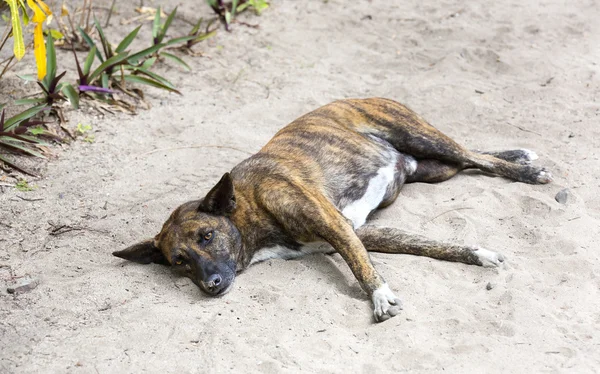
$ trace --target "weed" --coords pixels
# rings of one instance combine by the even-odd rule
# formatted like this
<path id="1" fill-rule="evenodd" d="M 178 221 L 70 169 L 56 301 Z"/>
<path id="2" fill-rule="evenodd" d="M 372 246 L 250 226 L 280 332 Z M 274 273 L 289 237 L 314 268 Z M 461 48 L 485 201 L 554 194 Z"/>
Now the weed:
<path id="1" fill-rule="evenodd" d="M 15 187 L 18 191 L 25 192 L 29 192 L 34 190 L 37 189 L 37 186 L 30 186 L 27 181 L 28 180 L 22 179 L 16 183 Z"/>
<path id="2" fill-rule="evenodd" d="M 26 170 L 17 165 L 5 155 L 9 154 L 28 155 L 43 158 L 45 158 L 39 151 L 34 148 L 38 145 L 49 145 L 40 139 L 33 136 L 32 130 L 35 132 L 41 131 L 40 135 L 45 135 L 45 131 L 38 126 L 46 122 L 31 119 L 44 110 L 49 108 L 44 105 L 39 105 L 28 109 L 18 114 L 7 119 L 5 117 L 5 109 L 0 116 L 0 162 L 6 165 L 29 175 L 34 175 L 33 173 Z M 31 135 L 27 135 L 28 131 Z"/>
<path id="3" fill-rule="evenodd" d="M 77 126 L 76 131 L 78 135 L 84 135 L 90 131 L 92 130 L 92 126 L 87 124 L 78 123 Z"/>

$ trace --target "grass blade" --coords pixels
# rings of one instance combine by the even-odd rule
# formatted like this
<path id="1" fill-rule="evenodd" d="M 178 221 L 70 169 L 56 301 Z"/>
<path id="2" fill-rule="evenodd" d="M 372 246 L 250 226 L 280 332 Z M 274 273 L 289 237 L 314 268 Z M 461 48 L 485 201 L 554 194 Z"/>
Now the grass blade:
<path id="1" fill-rule="evenodd" d="M 236 14 L 237 9 L 239 1 L 240 0 L 232 0 L 231 10 L 232 18 L 234 18 Z"/>
<path id="2" fill-rule="evenodd" d="M 4 131 L 10 131 L 23 121 L 28 119 L 36 115 L 40 112 L 48 107 L 45 105 L 40 105 L 28 109 L 12 117 L 5 121 L 4 126 Z"/>
<path id="3" fill-rule="evenodd" d="M 116 53 L 120 53 L 124 51 L 131 43 L 134 40 L 138 33 L 141 27 L 141 25 L 136 28 L 130 33 L 120 42 L 115 51 Z"/>
<path id="4" fill-rule="evenodd" d="M 51 33 L 48 34 L 46 41 L 46 74 L 43 81 L 46 87 L 50 87 L 52 83 L 56 76 L 56 53 L 54 45 L 54 40 Z"/>
<path id="5" fill-rule="evenodd" d="M 0 139 L 0 147 L 3 147 L 9 149 L 14 152 L 19 153 L 21 153 L 34 156 L 45 159 L 46 157 L 37 151 L 36 151 L 31 148 L 10 142 Z"/>
<path id="6" fill-rule="evenodd" d="M 203 21 L 203 18 L 199 18 L 198 22 L 195 24 L 190 33 L 190 35 L 194 35 L 198 32 Z"/>
<path id="7" fill-rule="evenodd" d="M 3 137 L 9 137 L 18 140 L 22 142 L 29 143 L 38 143 L 38 139 L 36 139 L 34 138 L 33 140 L 19 135 L 7 132 L 0 132 L 0 139 Z"/>
<path id="8" fill-rule="evenodd" d="M 158 44 L 157 38 L 160 30 L 161 7 L 159 6 L 156 10 L 155 17 L 153 23 L 152 32 L 153 42 L 154 44 Z"/>
<path id="9" fill-rule="evenodd" d="M 105 61 L 95 69 L 93 73 L 89 77 L 89 82 L 92 82 L 110 67 L 123 63 L 128 59 L 128 52 L 122 52 L 111 57 Z"/>
<path id="10" fill-rule="evenodd" d="M 181 93 L 177 90 L 166 85 L 160 82 L 144 77 L 133 75 L 127 75 L 123 78 L 129 82 L 143 84 L 167 90 L 167 91 L 174 92 L 181 95 Z"/>
<path id="11" fill-rule="evenodd" d="M 94 21 L 96 28 L 98 31 L 100 39 L 105 55 L 106 59 L 112 58 L 113 54 L 112 49 L 104 33 L 102 28 L 99 23 L 97 19 L 94 16 Z"/>
<path id="12" fill-rule="evenodd" d="M 177 56 L 174 55 L 166 52 L 164 52 L 160 54 L 162 56 L 170 59 L 184 67 L 187 71 L 191 71 L 191 68 L 187 63 Z"/>
<path id="13" fill-rule="evenodd" d="M 169 81 L 161 76 L 150 71 L 142 68 L 137 68 L 136 71 L 145 75 L 160 83 L 161 83 L 168 87 L 175 90 L 175 86 Z"/>
<path id="14" fill-rule="evenodd" d="M 17 77 L 18 77 L 23 80 L 27 82 L 32 82 L 37 81 L 37 77 L 33 74 L 18 75 L 17 73 Z"/>
<path id="15" fill-rule="evenodd" d="M 139 60 L 157 51 L 166 45 L 162 43 L 161 44 L 157 44 L 143 50 L 139 52 L 133 54 L 127 59 L 128 63 L 133 65 L 137 64 Z"/>
<path id="16" fill-rule="evenodd" d="M 101 76 L 101 83 L 103 88 L 108 89 L 109 87 L 109 79 L 107 74 L 105 73 L 107 72 L 103 72 Z"/>
<path id="17" fill-rule="evenodd" d="M 154 44 L 161 43 L 165 36 L 167 32 L 167 31 L 171 24 L 177 12 L 177 7 L 175 7 L 173 11 L 169 14 L 164 24 L 161 28 L 158 34 L 156 43 Z"/>
<path id="18" fill-rule="evenodd" d="M 184 42 L 188 42 L 186 41 L 192 40 L 196 38 L 196 35 L 189 35 L 187 36 L 179 37 L 172 39 L 166 42 L 167 47 L 168 46 L 179 43 Z"/>
<path id="19" fill-rule="evenodd" d="M 144 69 L 150 69 L 157 59 L 157 57 L 152 57 L 144 61 L 144 62 L 141 67 Z"/>
<path id="20" fill-rule="evenodd" d="M 61 91 L 68 99 L 74 109 L 78 109 L 79 107 L 79 96 L 77 92 L 74 87 L 70 84 L 69 83 L 65 83 L 62 88 Z"/>
<path id="21" fill-rule="evenodd" d="M 95 46 L 95 53 L 98 58 L 101 62 L 104 62 L 104 59 L 93 40 L 91 38 L 81 27 L 79 27 L 80 35 L 81 33 L 82 37 L 90 47 L 90 48 L 94 48 Z"/>
<path id="22" fill-rule="evenodd" d="M 217 31 L 218 30 L 216 30 L 211 31 L 211 32 L 200 35 L 193 39 L 192 44 L 194 45 L 200 42 L 216 35 Z"/>
<path id="23" fill-rule="evenodd" d="M 15 100 L 14 103 L 16 105 L 22 105 L 39 104 L 45 102 L 45 98 L 31 98 L 29 99 L 23 99 Z"/>
<path id="24" fill-rule="evenodd" d="M 97 53 L 97 47 L 94 45 L 90 50 L 87 57 L 86 58 L 83 69 L 83 74 L 87 77 L 90 71 L 90 69 L 92 65 L 95 58 L 95 54 Z"/>

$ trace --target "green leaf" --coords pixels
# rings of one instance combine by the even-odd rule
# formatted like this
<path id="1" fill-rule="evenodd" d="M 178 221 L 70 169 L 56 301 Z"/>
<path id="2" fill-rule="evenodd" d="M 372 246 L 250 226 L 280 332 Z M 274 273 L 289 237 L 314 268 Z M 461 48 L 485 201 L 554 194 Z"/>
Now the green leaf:
<path id="1" fill-rule="evenodd" d="M 194 44 L 196 44 L 200 42 L 216 35 L 217 32 L 218 31 L 214 30 L 208 33 L 202 34 L 198 36 L 193 40 L 194 42 Z"/>
<path id="2" fill-rule="evenodd" d="M 101 81 L 102 87 L 107 88 L 109 88 L 109 78 L 105 71 L 103 72 L 101 76 Z"/>
<path id="3" fill-rule="evenodd" d="M 191 71 L 191 69 L 189 65 L 184 61 L 180 58 L 172 54 L 165 52 L 161 53 L 161 57 L 162 56 L 170 59 L 184 67 L 186 70 Z"/>
<path id="4" fill-rule="evenodd" d="M 104 62 L 104 59 L 99 50 L 98 50 L 96 45 L 88 34 L 80 27 L 78 27 L 81 35 L 86 42 L 90 47 L 91 48 L 96 47 L 95 51 L 96 55 L 101 62 Z"/>
<path id="5" fill-rule="evenodd" d="M 44 102 L 47 100 L 44 98 L 32 98 L 28 99 L 23 99 L 15 100 L 14 103 L 16 105 L 22 105 L 39 104 Z"/>
<path id="6" fill-rule="evenodd" d="M 64 34 L 63 34 L 58 30 L 54 29 L 50 29 L 49 32 L 50 34 L 51 32 L 52 36 L 55 40 L 59 40 L 64 38 Z"/>
<path id="7" fill-rule="evenodd" d="M 161 43 L 165 36 L 177 12 L 177 7 L 175 7 L 173 11 L 169 14 L 165 22 L 157 36 L 155 43 Z"/>
<path id="8" fill-rule="evenodd" d="M 166 45 L 162 43 L 161 44 L 157 44 L 143 50 L 139 52 L 133 54 L 128 57 L 127 61 L 128 63 L 134 65 L 141 59 L 157 51 Z"/>
<path id="9" fill-rule="evenodd" d="M 97 47 L 94 45 L 90 50 L 88 54 L 84 63 L 83 72 L 84 76 L 88 76 L 91 67 L 95 58 L 95 54 L 97 53 Z"/>
<path id="10" fill-rule="evenodd" d="M 263 10 L 264 10 L 269 7 L 269 3 L 267 1 L 263 0 L 255 0 L 254 8 L 257 15 L 261 15 Z"/>
<path id="11" fill-rule="evenodd" d="M 242 12 L 243 11 L 251 5 L 249 4 L 251 3 L 247 2 L 241 5 L 237 8 L 238 12 Z"/>
<path id="12" fill-rule="evenodd" d="M 92 130 L 92 126 L 88 124 L 86 124 L 78 123 L 77 126 L 76 131 L 79 135 L 83 135 Z"/>
<path id="13" fill-rule="evenodd" d="M 232 12 L 232 18 L 235 17 L 239 1 L 240 0 L 233 0 L 232 3 L 231 8 L 232 6 L 231 14 Z"/>
<path id="14" fill-rule="evenodd" d="M 27 74 L 23 75 L 17 75 L 19 78 L 28 82 L 33 82 L 37 81 L 37 76 L 34 74 Z"/>
<path id="15" fill-rule="evenodd" d="M 89 83 L 93 82 L 93 81 L 109 68 L 116 65 L 123 63 L 128 59 L 128 52 L 122 52 L 111 57 L 105 61 L 95 69 L 93 73 L 89 77 Z"/>
<path id="16" fill-rule="evenodd" d="M 133 75 L 127 75 L 123 78 L 128 82 L 144 84 L 159 88 L 164 89 L 168 91 L 174 92 L 181 95 L 181 94 L 178 90 L 171 88 L 160 82 L 144 77 Z"/>
<path id="17" fill-rule="evenodd" d="M 106 58 L 107 59 L 111 58 L 113 55 L 112 49 L 103 31 L 103 30 L 98 21 L 94 16 L 94 21 L 96 28 L 98 31 L 100 39 Z"/>
<path id="18" fill-rule="evenodd" d="M 28 130 L 31 134 L 35 136 L 40 135 L 45 133 L 46 131 L 43 127 L 39 126 L 31 128 L 28 129 Z"/>
<path id="19" fill-rule="evenodd" d="M 203 18 L 200 18 L 196 24 L 194 26 L 190 32 L 190 35 L 194 35 L 199 31 L 202 21 L 203 23 Z"/>
<path id="20" fill-rule="evenodd" d="M 152 36 L 154 41 L 154 45 L 160 43 L 156 41 L 160 30 L 161 7 L 159 6 L 156 10 L 155 17 L 153 23 L 152 32 Z"/>
<path id="21" fill-rule="evenodd" d="M 144 74 L 160 83 L 161 83 L 168 87 L 175 90 L 175 86 L 169 81 L 161 76 L 150 71 L 142 68 L 136 68 L 135 71 Z"/>
<path id="22" fill-rule="evenodd" d="M 151 68 L 153 64 L 154 64 L 157 59 L 157 57 L 152 57 L 143 62 L 145 63 L 143 63 L 140 68 L 147 69 Z"/>
<path id="23" fill-rule="evenodd" d="M 231 12 L 230 12 L 227 10 L 225 10 L 225 21 L 227 25 L 230 25 L 232 20 L 232 17 Z"/>
<path id="24" fill-rule="evenodd" d="M 47 158 L 37 151 L 34 150 L 26 146 L 21 145 L 14 142 L 13 141 L 9 142 L 0 140 L 0 147 L 10 148 L 11 150 L 21 152 L 41 158 Z"/>
<path id="25" fill-rule="evenodd" d="M 38 145 L 45 146 L 50 146 L 50 144 L 36 137 L 28 135 L 21 135 L 22 138 L 26 138 L 24 140 L 30 143 L 34 143 Z"/>
<path id="26" fill-rule="evenodd" d="M 48 106 L 44 105 L 40 105 L 28 109 L 6 120 L 4 124 L 4 131 L 9 131 L 18 126 L 22 122 L 34 116 L 40 112 Z"/>
<path id="27" fill-rule="evenodd" d="M 117 53 L 123 52 L 131 43 L 134 40 L 138 33 L 141 27 L 141 25 L 136 28 L 130 33 L 120 42 L 115 51 Z"/>
<path id="28" fill-rule="evenodd" d="M 179 37 L 171 39 L 165 43 L 168 46 L 179 43 L 184 42 L 186 42 L 195 38 L 196 38 L 196 35 L 189 35 L 187 36 Z"/>
<path id="29" fill-rule="evenodd" d="M 51 85 L 56 76 L 56 53 L 54 45 L 54 40 L 50 32 L 46 40 L 46 59 L 47 71 L 46 75 L 43 79 L 42 82 L 47 89 Z"/>
<path id="30" fill-rule="evenodd" d="M 65 83 L 60 91 L 68 98 L 71 105 L 74 109 L 78 109 L 79 107 L 79 96 L 77 92 L 74 87 L 70 84 L 69 83 Z"/>

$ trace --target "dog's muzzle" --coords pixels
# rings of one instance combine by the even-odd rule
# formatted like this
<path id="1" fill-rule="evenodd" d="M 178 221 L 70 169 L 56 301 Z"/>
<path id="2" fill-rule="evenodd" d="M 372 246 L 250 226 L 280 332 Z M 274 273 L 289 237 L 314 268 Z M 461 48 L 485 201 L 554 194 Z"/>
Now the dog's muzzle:
<path id="1" fill-rule="evenodd" d="M 235 263 L 231 261 L 217 263 L 213 262 L 209 263 L 200 264 L 196 270 L 196 278 L 194 281 L 204 292 L 211 296 L 217 296 L 225 294 L 231 287 L 235 278 Z"/>
<path id="2" fill-rule="evenodd" d="M 204 291 L 212 295 L 217 295 L 222 289 L 223 281 L 223 277 L 219 274 L 213 274 L 208 277 L 206 281 L 202 281 L 200 282 Z"/>

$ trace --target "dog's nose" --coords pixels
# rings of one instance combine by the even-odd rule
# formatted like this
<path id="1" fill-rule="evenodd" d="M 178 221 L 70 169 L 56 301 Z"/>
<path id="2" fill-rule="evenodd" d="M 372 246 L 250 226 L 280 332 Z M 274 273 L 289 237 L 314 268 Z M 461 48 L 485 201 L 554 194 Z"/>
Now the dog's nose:
<path id="1" fill-rule="evenodd" d="M 222 278 L 221 275 L 215 273 L 215 274 L 210 275 L 205 283 L 207 290 L 212 293 L 218 291 L 220 286 L 222 282 Z"/>

